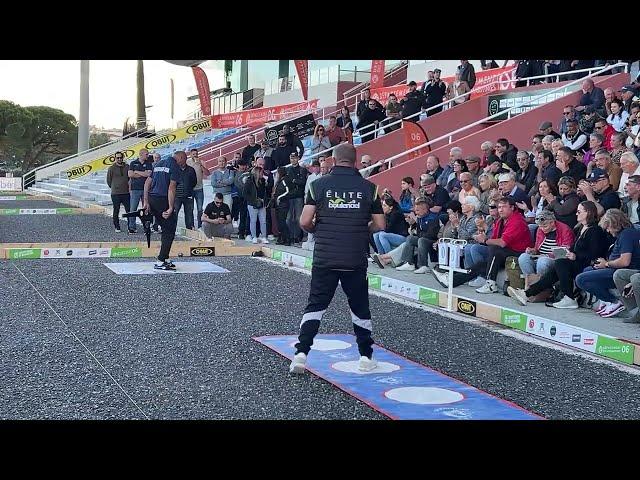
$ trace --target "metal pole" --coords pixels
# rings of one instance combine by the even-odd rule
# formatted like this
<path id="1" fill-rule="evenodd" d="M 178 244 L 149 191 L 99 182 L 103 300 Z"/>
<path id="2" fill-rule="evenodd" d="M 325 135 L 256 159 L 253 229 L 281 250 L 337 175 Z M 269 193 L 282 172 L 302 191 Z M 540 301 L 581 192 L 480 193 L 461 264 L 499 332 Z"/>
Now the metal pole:
<path id="1" fill-rule="evenodd" d="M 81 60 L 80 97 L 80 106 L 78 128 L 78 154 L 89 149 L 89 60 Z"/>

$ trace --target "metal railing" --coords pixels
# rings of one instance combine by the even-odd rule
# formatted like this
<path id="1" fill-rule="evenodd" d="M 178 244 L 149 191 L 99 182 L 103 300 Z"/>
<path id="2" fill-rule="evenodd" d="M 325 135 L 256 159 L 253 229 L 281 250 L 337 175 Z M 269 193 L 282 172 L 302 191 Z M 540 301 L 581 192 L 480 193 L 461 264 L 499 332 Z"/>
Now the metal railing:
<path id="1" fill-rule="evenodd" d="M 364 82 L 355 86 L 348 90 L 343 93 L 343 101 L 346 105 L 346 98 L 353 98 L 352 93 L 353 92 L 359 93 L 370 85 L 370 82 Z M 403 69 L 407 69 L 409 65 L 408 60 L 406 61 L 402 61 L 393 67 L 385 74 L 383 78 L 386 79 Z M 401 84 L 403 82 L 399 82 L 397 85 Z"/>
<path id="2" fill-rule="evenodd" d="M 439 137 L 407 150 L 386 159 L 379 161 L 368 167 L 360 169 L 360 173 L 366 173 L 381 165 L 388 163 L 388 168 L 392 168 L 392 162 L 397 159 L 431 145 L 435 143 L 448 138 L 451 145 L 453 135 L 463 132 L 471 128 L 487 122 L 504 115 L 506 113 L 508 114 L 515 109 L 534 104 L 538 100 L 542 98 L 567 89 L 567 88 L 599 74 L 623 66 L 629 69 L 629 64 L 621 62 L 602 68 L 598 67 L 596 72 L 572 81 L 569 83 L 550 91 L 531 98 L 528 102 L 524 102 L 520 105 L 511 107 L 506 110 L 501 111 L 453 131 Z M 538 107 L 542 105 L 535 105 L 534 109 Z M 572 73 L 580 73 L 577 70 Z M 588 71 L 594 69 L 584 69 Z"/>

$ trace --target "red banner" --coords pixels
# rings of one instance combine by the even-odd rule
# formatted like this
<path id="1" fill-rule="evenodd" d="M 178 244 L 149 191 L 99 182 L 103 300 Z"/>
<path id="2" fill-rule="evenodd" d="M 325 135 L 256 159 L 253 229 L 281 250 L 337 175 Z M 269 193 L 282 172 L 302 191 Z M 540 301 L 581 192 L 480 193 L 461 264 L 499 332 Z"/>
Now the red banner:
<path id="1" fill-rule="evenodd" d="M 423 128 L 416 123 L 409 121 L 402 121 L 402 127 L 405 137 L 405 146 L 407 150 L 414 148 L 429 141 Z M 431 151 L 431 146 L 426 146 L 408 154 L 408 159 L 416 158 L 425 154 Z"/>
<path id="2" fill-rule="evenodd" d="M 205 116 L 211 115 L 211 105 L 210 92 L 208 80 L 205 72 L 199 67 L 192 67 L 192 69 L 194 76 L 199 96 L 202 114 Z"/>
<path id="3" fill-rule="evenodd" d="M 215 129 L 222 128 L 232 128 L 246 125 L 251 126 L 261 126 L 268 122 L 276 121 L 288 118 L 296 114 L 301 113 L 308 112 L 317 108 L 318 99 L 309 101 L 269 107 L 258 108 L 232 113 L 211 116 L 211 128 Z"/>
<path id="4" fill-rule="evenodd" d="M 384 87 L 384 78 L 385 60 L 372 60 L 371 69 L 371 74 L 370 89 L 376 89 Z"/>
<path id="5" fill-rule="evenodd" d="M 512 65 L 502 68 L 492 69 L 476 72 L 476 83 L 471 98 L 476 98 L 487 94 L 496 90 L 505 90 L 515 88 L 515 73 L 516 67 Z M 374 89 L 371 89 L 371 96 L 384 105 L 388 102 L 388 98 L 391 93 L 395 94 L 399 100 L 403 98 L 408 91 L 409 87 L 405 84 Z M 455 76 L 441 78 L 445 83 L 450 84 L 454 82 Z M 503 81 L 507 80 L 510 82 L 500 84 L 491 82 Z M 421 88 L 423 82 L 418 82 L 418 88 Z"/>
<path id="6" fill-rule="evenodd" d="M 308 60 L 294 60 L 294 62 L 298 75 L 300 82 L 301 87 L 304 100 L 308 100 Z"/>

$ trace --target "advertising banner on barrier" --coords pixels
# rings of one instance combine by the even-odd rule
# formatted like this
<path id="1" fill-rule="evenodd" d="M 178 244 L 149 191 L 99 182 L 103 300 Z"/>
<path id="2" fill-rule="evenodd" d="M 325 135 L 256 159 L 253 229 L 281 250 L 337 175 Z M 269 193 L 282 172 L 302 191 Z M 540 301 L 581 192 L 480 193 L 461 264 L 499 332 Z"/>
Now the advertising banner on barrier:
<path id="1" fill-rule="evenodd" d="M 420 299 L 419 298 L 419 294 L 420 286 L 399 280 L 387 277 L 382 277 L 381 282 L 381 290 L 386 292 L 395 294 L 404 297 L 416 300 Z"/>
<path id="2" fill-rule="evenodd" d="M 0 191 L 4 191 L 15 192 L 22 191 L 22 177 L 0 177 Z"/>
<path id="3" fill-rule="evenodd" d="M 385 60 L 372 60 L 371 69 L 371 74 L 370 89 L 376 89 L 384 87 L 384 78 Z"/>
<path id="4" fill-rule="evenodd" d="M 203 116 L 207 116 L 211 115 L 211 101 L 209 85 L 206 73 L 204 71 L 202 68 L 195 66 L 191 66 L 194 76 L 199 96 L 201 111 Z"/>
<path id="5" fill-rule="evenodd" d="M 577 327 L 553 321 L 549 319 L 531 315 L 528 315 L 525 332 L 551 340 L 576 348 L 588 351 L 595 354 L 599 335 L 593 332 Z"/>
<path id="6" fill-rule="evenodd" d="M 0 215 L 57 215 L 55 214 L 68 215 L 78 213 L 78 209 L 74 208 L 61 208 L 39 209 L 24 209 L 12 208 L 10 209 L 0 209 Z"/>
<path id="7" fill-rule="evenodd" d="M 318 100 L 314 100 L 270 107 L 259 108 L 232 113 L 211 116 L 211 128 L 231 128 L 242 125 L 256 126 L 260 126 L 266 123 L 285 119 L 299 113 L 312 110 L 317 108 Z"/>
<path id="8" fill-rule="evenodd" d="M 497 90 L 506 90 L 515 87 L 515 76 L 516 66 L 508 66 L 506 67 L 476 72 L 476 82 L 474 89 L 478 90 L 471 94 L 471 99 L 480 97 Z M 387 103 L 389 95 L 393 93 L 397 96 L 398 100 L 402 99 L 408 91 L 408 85 L 396 85 L 393 86 L 371 89 L 371 97 L 382 103 L 383 105 Z M 454 82 L 455 76 L 450 76 L 441 78 L 445 83 L 450 84 Z M 492 83 L 499 80 L 508 80 L 511 82 L 502 84 Z M 418 88 L 421 88 L 423 81 L 418 82 Z"/>
<path id="9" fill-rule="evenodd" d="M 41 251 L 41 258 L 109 258 L 111 254 L 111 248 L 43 248 Z"/>
<path id="10" fill-rule="evenodd" d="M 293 60 L 298 74 L 299 79 L 304 100 L 308 100 L 308 79 L 309 75 L 308 66 L 308 60 Z"/>
<path id="11" fill-rule="evenodd" d="M 11 248 L 7 249 L 9 259 L 30 259 L 73 258 L 137 258 L 142 256 L 142 249 L 139 247 L 110 247 L 106 248 Z"/>
<path id="12" fill-rule="evenodd" d="M 553 92 L 556 87 L 523 92 L 517 91 L 493 94 L 488 97 L 488 106 L 487 115 L 491 116 L 510 108 L 515 107 L 511 112 L 511 116 L 526 112 L 539 106 L 554 101 L 559 98 L 563 97 L 569 93 L 580 89 L 580 85 L 570 85 L 559 91 Z M 506 113 L 495 118 L 494 120 L 507 120 L 508 114 Z M 546 95 L 530 103 L 531 100 L 546 93 Z"/>
<path id="13" fill-rule="evenodd" d="M 194 135 L 200 132 L 211 129 L 210 119 L 209 117 L 164 135 L 151 138 L 126 148 L 122 151 L 126 161 L 135 158 L 139 155 L 140 150 L 144 149 L 151 150 L 168 145 Z M 74 179 L 79 178 L 93 172 L 99 171 L 107 168 L 113 164 L 115 160 L 114 156 L 115 152 L 113 154 L 79 165 L 73 167 L 67 170 L 68 179 Z"/>

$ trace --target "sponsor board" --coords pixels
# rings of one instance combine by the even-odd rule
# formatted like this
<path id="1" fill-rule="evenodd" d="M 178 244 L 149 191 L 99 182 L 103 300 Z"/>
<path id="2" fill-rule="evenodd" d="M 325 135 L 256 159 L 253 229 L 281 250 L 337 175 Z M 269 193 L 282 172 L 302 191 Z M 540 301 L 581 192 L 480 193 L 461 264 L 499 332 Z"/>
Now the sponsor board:
<path id="1" fill-rule="evenodd" d="M 7 191 L 9 192 L 22 191 L 22 177 L 0 177 L 0 191 Z"/>
<path id="2" fill-rule="evenodd" d="M 595 354 L 596 353 L 605 357 L 611 358 L 627 364 L 633 364 L 635 345 L 628 343 L 606 336 L 601 335 L 599 336 L 595 336 L 596 340 L 596 345 L 594 345 Z"/>
<path id="3" fill-rule="evenodd" d="M 501 323 L 506 326 L 517 329 L 522 331 L 526 331 L 527 316 L 521 313 L 506 309 L 501 309 Z"/>
<path id="4" fill-rule="evenodd" d="M 511 112 L 511 116 L 526 112 L 536 107 L 553 101 L 579 89 L 580 85 L 570 85 L 563 90 L 551 93 L 554 88 L 536 90 L 525 92 L 518 92 L 516 91 L 507 93 L 491 95 L 488 98 L 488 107 L 487 114 L 491 116 L 510 108 L 515 107 Z M 497 121 L 507 119 L 508 113 L 492 119 Z M 540 98 L 536 99 L 539 95 L 547 94 Z"/>
<path id="5" fill-rule="evenodd" d="M 296 134 L 300 139 L 312 135 L 316 124 L 313 114 L 308 114 L 302 117 L 290 120 L 272 127 L 265 128 L 264 135 L 272 148 L 276 147 L 279 134 L 283 129 L 286 124 L 290 127 L 290 132 Z"/>
<path id="6" fill-rule="evenodd" d="M 29 199 L 29 196 L 27 195 L 18 195 L 16 196 L 0 196 L 0 201 L 8 201 L 21 200 L 25 200 Z"/>
<path id="7" fill-rule="evenodd" d="M 20 209 L 16 208 L 12 208 L 14 209 L 0 209 L 0 215 L 19 215 L 20 213 Z"/>
<path id="8" fill-rule="evenodd" d="M 9 248 L 8 251 L 8 259 L 36 259 L 41 258 L 41 249 L 37 248 Z"/>
<path id="9" fill-rule="evenodd" d="M 305 268 L 305 263 L 306 257 L 289 253 L 287 252 L 282 252 L 281 261 L 286 264 L 290 266 L 295 266 L 301 268 Z"/>
<path id="10" fill-rule="evenodd" d="M 215 248 L 213 247 L 203 246 L 205 247 L 190 247 L 190 256 L 215 256 Z"/>
<path id="11" fill-rule="evenodd" d="M 313 262 L 313 258 L 311 257 L 305 257 L 305 259 L 304 268 L 309 269 L 313 268 L 312 267 Z"/>
<path id="12" fill-rule="evenodd" d="M 282 253 L 284 252 L 277 250 L 272 250 L 272 259 L 280 261 L 282 260 Z"/>
<path id="13" fill-rule="evenodd" d="M 111 248 L 49 248 L 43 248 L 41 251 L 41 258 L 110 258 L 111 254 Z"/>
<path id="14" fill-rule="evenodd" d="M 139 247 L 112 247 L 111 250 L 111 258 L 138 258 L 142 256 L 142 249 Z"/>
<path id="15" fill-rule="evenodd" d="M 599 334 L 580 328 L 539 317 L 530 315 L 527 317 L 525 332 L 576 348 L 588 351 L 592 353 L 596 353 L 595 343 Z"/>
<path id="16" fill-rule="evenodd" d="M 211 116 L 211 128 L 233 128 L 238 126 L 245 125 L 256 127 L 261 126 L 268 122 L 273 122 L 282 120 L 303 112 L 317 109 L 318 99 L 277 106 L 258 108 L 232 113 L 228 113 Z"/>
<path id="17" fill-rule="evenodd" d="M 458 312 L 471 316 L 475 317 L 477 313 L 477 307 L 476 302 L 470 300 L 464 299 L 458 297 L 456 303 L 456 308 Z"/>
<path id="18" fill-rule="evenodd" d="M 381 289 L 381 277 L 378 275 L 367 274 L 368 281 L 368 285 L 370 289 L 371 288 L 379 290 Z"/>
<path id="19" fill-rule="evenodd" d="M 73 208 L 62 208 L 40 209 L 21 209 L 14 208 L 10 209 L 0 209 L 0 215 L 44 215 L 67 214 L 72 214 L 77 213 L 77 209 Z"/>
<path id="20" fill-rule="evenodd" d="M 426 288 L 420 287 L 419 292 L 419 298 L 418 298 L 421 303 L 429 304 L 430 305 L 439 306 L 439 291 Z"/>
<path id="21" fill-rule="evenodd" d="M 381 284 L 381 290 L 387 292 L 391 293 L 407 298 L 415 300 L 419 300 L 419 292 L 420 286 L 399 280 L 387 277 L 382 277 Z"/>
<path id="22" fill-rule="evenodd" d="M 138 157 L 140 150 L 145 149 L 153 149 L 165 146 L 181 140 L 202 131 L 211 129 L 210 117 L 207 117 L 187 126 L 180 128 L 170 133 L 155 137 L 149 140 L 146 139 L 122 151 L 126 161 Z M 68 179 L 75 179 L 86 175 L 89 173 L 105 169 L 112 165 L 115 161 L 115 151 L 114 153 L 94 160 L 81 165 L 77 165 L 67 170 L 67 175 Z"/>

